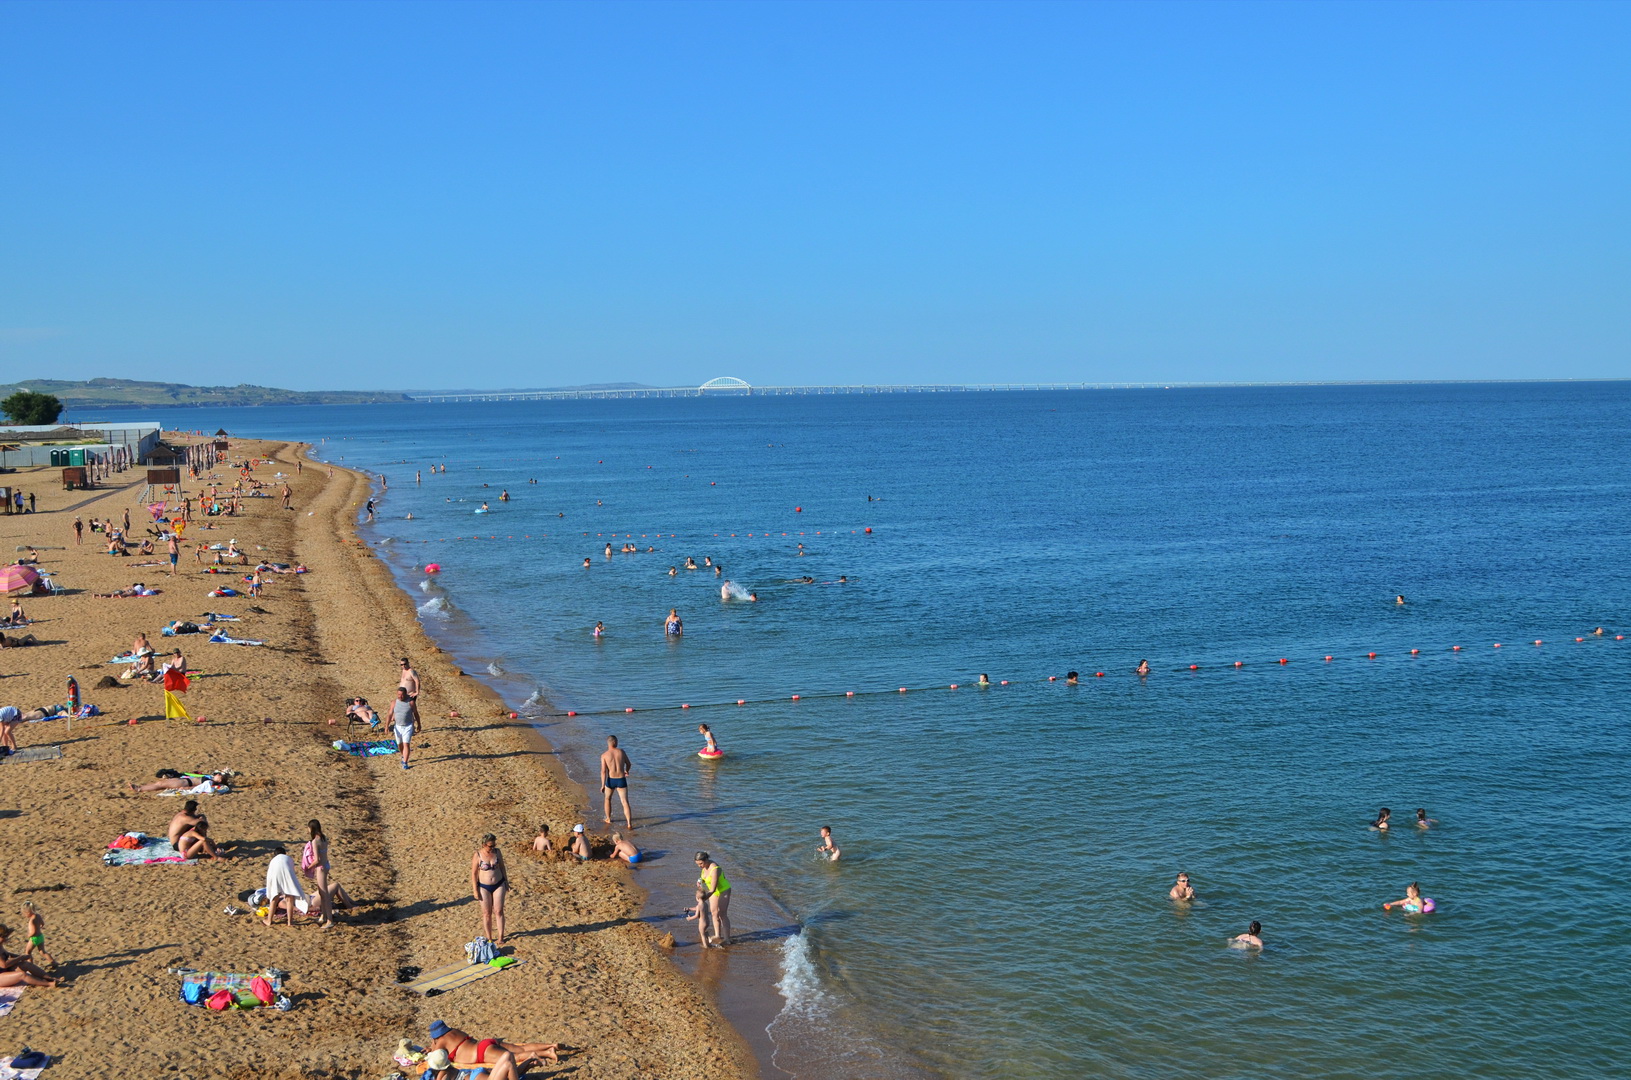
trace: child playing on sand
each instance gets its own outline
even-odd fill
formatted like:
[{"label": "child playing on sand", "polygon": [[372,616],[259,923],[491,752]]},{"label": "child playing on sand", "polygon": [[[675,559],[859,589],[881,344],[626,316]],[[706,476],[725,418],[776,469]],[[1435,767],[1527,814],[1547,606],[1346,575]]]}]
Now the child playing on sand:
[{"label": "child playing on sand", "polygon": [[24,917],[27,947],[23,955],[25,959],[32,959],[36,953],[53,969],[57,967],[57,963],[52,955],[45,950],[44,939],[44,920],[32,902],[23,902],[22,913]]}]

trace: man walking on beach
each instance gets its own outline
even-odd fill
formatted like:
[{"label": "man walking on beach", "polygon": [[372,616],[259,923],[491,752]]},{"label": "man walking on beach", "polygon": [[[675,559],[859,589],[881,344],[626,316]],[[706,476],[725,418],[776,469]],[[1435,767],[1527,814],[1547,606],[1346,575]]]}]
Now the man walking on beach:
[{"label": "man walking on beach", "polygon": [[179,538],[172,530],[167,536],[167,549],[170,566],[170,575],[174,577],[177,573],[177,566],[179,555]]},{"label": "man walking on beach", "polygon": [[401,751],[401,767],[405,772],[409,767],[411,737],[421,730],[420,716],[415,702],[410,699],[405,688],[399,687],[396,699],[392,704],[392,721],[393,731]]},{"label": "man walking on beach", "polygon": [[408,699],[416,701],[420,692],[420,683],[419,678],[411,666],[408,657],[402,657],[400,662],[401,672],[399,683],[400,688],[407,691]]},{"label": "man walking on beach", "polygon": [[616,735],[608,735],[607,740],[607,749],[600,757],[601,790],[604,794],[603,818],[608,825],[612,824],[612,791],[616,791],[620,799],[628,829],[633,830],[632,817],[627,791],[627,778],[632,766],[629,756],[619,747]]}]

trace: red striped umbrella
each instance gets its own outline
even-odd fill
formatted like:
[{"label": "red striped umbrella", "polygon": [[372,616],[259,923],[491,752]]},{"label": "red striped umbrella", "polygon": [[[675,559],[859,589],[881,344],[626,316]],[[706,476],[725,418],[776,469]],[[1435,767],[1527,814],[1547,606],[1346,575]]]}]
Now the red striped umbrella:
[{"label": "red striped umbrella", "polygon": [[0,594],[24,590],[30,590],[41,580],[38,572],[30,566],[16,564],[0,569]]}]

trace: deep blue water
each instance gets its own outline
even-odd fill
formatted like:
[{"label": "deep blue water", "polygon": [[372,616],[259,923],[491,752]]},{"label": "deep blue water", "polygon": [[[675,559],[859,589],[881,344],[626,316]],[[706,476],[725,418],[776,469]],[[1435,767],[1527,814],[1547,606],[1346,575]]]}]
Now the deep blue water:
[{"label": "deep blue water", "polygon": [[[618,732],[638,764],[637,809],[668,822],[647,835],[675,848],[648,873],[689,869],[680,847],[705,843],[742,887],[738,926],[789,970],[780,1063],[801,1076],[892,1075],[917,1065],[952,1077],[1603,1076],[1631,1055],[1631,998],[1623,971],[1631,919],[1619,896],[1631,838],[1626,741],[1631,575],[1631,383],[1382,386],[174,411],[109,416],[318,442],[320,455],[389,475],[377,533],[411,585],[427,560],[446,568],[420,598],[427,623],[484,663],[519,705],[536,691],[576,717],[538,717],[580,777],[604,732]],[[722,603],[711,570],[665,572],[708,555],[761,601]],[[1380,911],[1416,879],[1441,907],[1427,918]],[[713,724],[728,757],[716,764],[695,758],[697,721]],[[817,825],[833,824],[846,855],[836,866],[813,858]],[[1192,873],[1201,901],[1181,910],[1165,897],[1177,870]],[[1265,926],[1261,955],[1224,947],[1255,918]],[[1389,835],[1365,827],[1382,804],[1398,815]],[[683,640],[661,633],[670,607],[685,619]],[[1419,805],[1440,823],[1423,834],[1408,824]],[[1078,668],[1082,686],[1047,680]]]}]

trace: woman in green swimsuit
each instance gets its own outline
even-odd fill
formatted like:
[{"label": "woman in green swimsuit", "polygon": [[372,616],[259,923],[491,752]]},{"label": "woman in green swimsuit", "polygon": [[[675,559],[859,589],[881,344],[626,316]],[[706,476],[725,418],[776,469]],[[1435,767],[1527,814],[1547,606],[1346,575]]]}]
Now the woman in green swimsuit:
[{"label": "woman in green swimsuit", "polygon": [[[699,871],[696,894],[698,903],[696,911],[702,943],[706,947],[723,947],[730,943],[731,936],[728,915],[731,885],[724,876],[721,867],[712,861],[708,852],[697,852],[696,861]],[[711,921],[712,935],[708,930]]]}]

